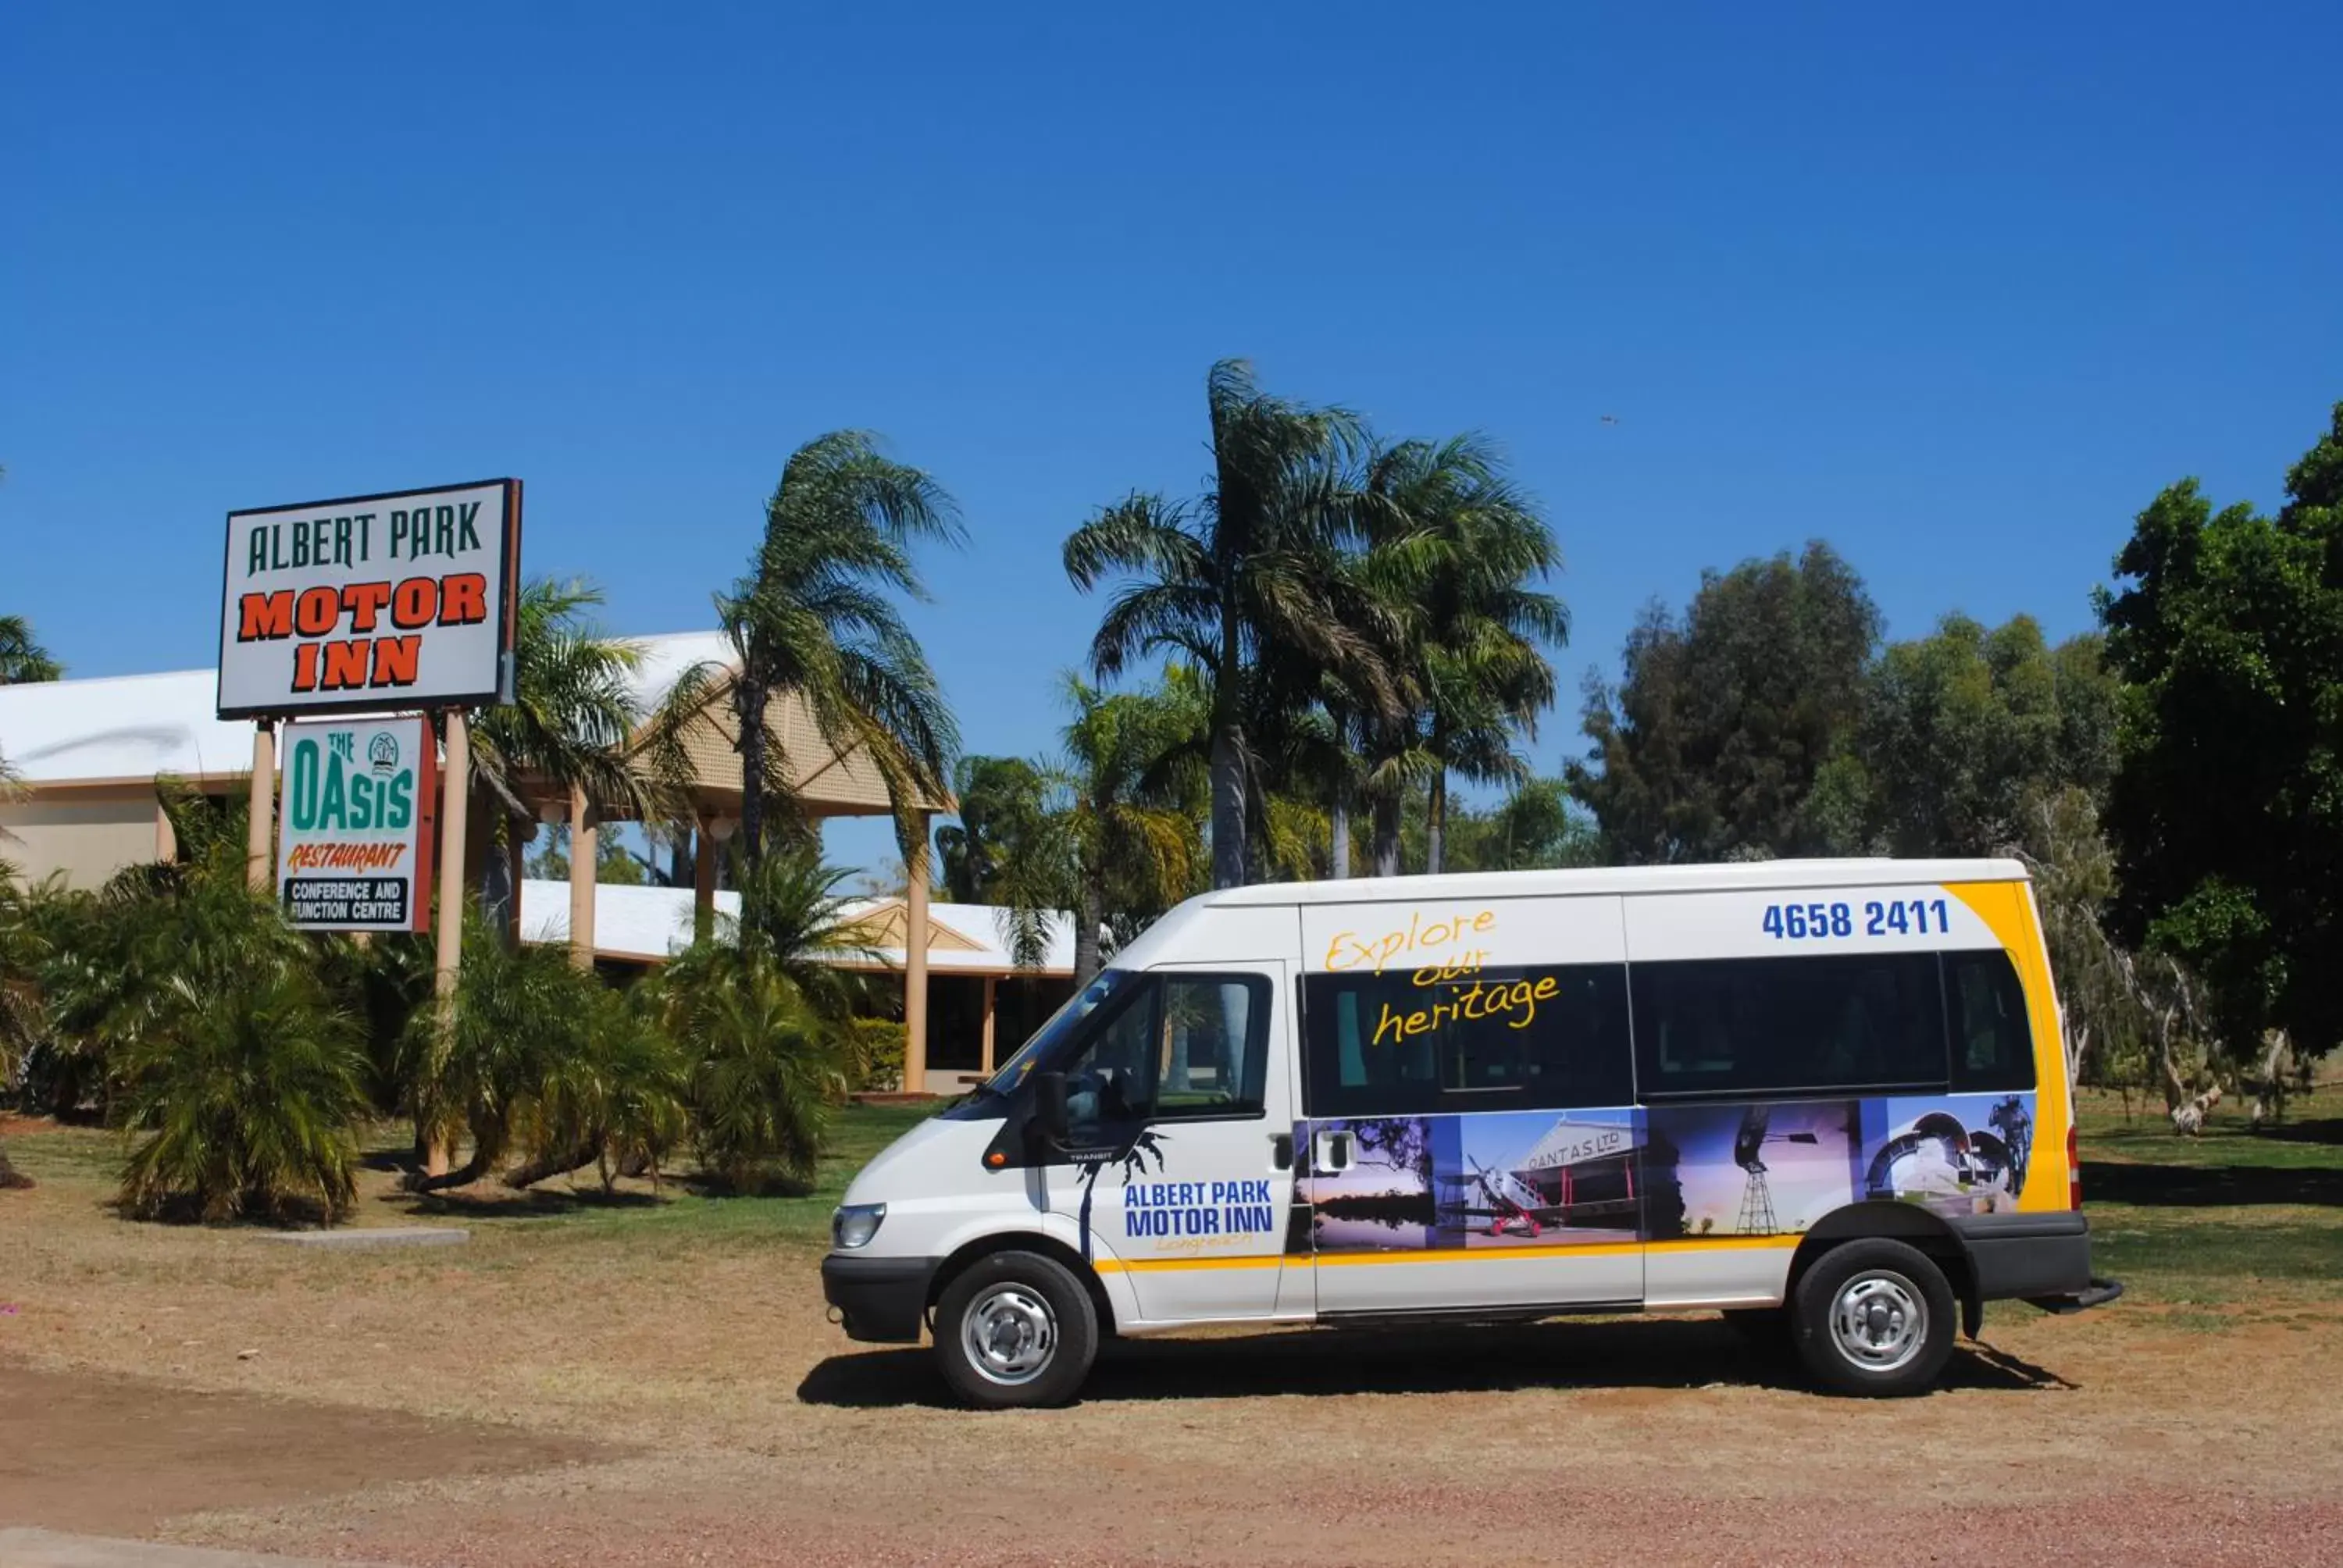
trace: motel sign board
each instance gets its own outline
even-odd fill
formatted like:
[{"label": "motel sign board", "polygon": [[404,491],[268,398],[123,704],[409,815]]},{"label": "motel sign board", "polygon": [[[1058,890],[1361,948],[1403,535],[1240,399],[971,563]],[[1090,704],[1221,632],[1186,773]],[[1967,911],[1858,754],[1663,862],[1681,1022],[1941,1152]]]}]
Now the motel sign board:
[{"label": "motel sign board", "polygon": [[520,520],[520,483],[505,478],[437,489],[401,492],[232,513],[227,516],[217,706],[220,718],[281,718],[313,712],[408,709],[509,701]]},{"label": "motel sign board", "polygon": [[427,719],[406,719],[307,721],[286,726],[277,863],[279,901],[290,924],[306,930],[422,931],[429,928],[437,742]]}]

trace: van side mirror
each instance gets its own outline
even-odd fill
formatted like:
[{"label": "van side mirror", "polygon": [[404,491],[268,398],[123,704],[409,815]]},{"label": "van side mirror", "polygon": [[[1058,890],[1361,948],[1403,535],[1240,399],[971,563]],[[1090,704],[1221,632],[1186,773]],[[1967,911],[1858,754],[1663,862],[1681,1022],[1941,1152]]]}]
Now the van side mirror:
[{"label": "van side mirror", "polygon": [[1071,1135],[1068,1101],[1068,1081],[1061,1071],[1039,1071],[1032,1076],[1033,1109],[1028,1126],[1030,1135],[1053,1151],[1066,1146]]}]

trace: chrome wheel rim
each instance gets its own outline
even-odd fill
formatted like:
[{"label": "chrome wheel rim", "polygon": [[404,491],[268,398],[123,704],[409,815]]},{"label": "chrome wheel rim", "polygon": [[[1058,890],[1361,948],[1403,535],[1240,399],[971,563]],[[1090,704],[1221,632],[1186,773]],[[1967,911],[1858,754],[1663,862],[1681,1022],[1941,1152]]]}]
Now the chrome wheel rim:
[{"label": "chrome wheel rim", "polygon": [[1832,1310],[1832,1331],[1836,1347],[1845,1359],[1862,1370],[1876,1373],[1893,1372],[1918,1357],[1927,1335],[1927,1308],[1923,1295],[1908,1279],[1893,1271],[1880,1271],[1858,1275],[1843,1285]]},{"label": "chrome wheel rim", "polygon": [[994,1286],[972,1302],[964,1315],[961,1333],[968,1359],[979,1374],[994,1383],[1011,1387],[1028,1382],[1041,1374],[1053,1360],[1058,1342],[1058,1327],[1047,1299],[1025,1285],[1009,1282]]}]

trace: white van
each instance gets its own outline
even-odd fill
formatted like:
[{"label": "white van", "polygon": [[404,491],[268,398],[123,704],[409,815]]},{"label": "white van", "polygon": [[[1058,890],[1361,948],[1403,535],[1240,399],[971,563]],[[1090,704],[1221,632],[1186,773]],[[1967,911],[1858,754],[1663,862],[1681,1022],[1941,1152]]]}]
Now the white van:
[{"label": "white van", "polygon": [[898,1140],[850,1183],[821,1271],[833,1312],[854,1340],[911,1343],[930,1325],[946,1379],[978,1406],[1046,1405],[1076,1394],[1103,1332],[1141,1335],[1210,1324],[1361,1324],[1647,1311],[1721,1311],[1755,1333],[1786,1332],[1824,1386],[1869,1395],[1924,1391],[1990,1299],[2069,1312],[2115,1298],[2121,1286],[2092,1278],[2058,1019],[2032,892],[2016,862],[1874,859],[1446,876],[1244,887],[1189,900],[1130,946],[983,1087]]}]

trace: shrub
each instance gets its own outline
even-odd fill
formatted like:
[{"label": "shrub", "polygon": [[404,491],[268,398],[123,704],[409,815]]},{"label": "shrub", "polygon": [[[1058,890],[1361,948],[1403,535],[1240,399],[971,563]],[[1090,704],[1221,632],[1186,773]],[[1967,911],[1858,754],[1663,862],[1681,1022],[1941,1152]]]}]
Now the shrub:
[{"label": "shrub", "polygon": [[850,1068],[850,1087],[855,1092],[892,1092],[902,1087],[907,1037],[905,1026],[899,1021],[875,1018],[855,1018],[845,1025]]},{"label": "shrub", "polygon": [[690,1094],[699,1158],[713,1181],[737,1191],[752,1191],[779,1181],[800,1188],[812,1181],[833,1106],[845,1093],[850,1065],[841,1028],[813,1007],[794,981],[770,961],[726,949],[699,953],[668,978],[668,1027],[692,1059]]},{"label": "shrub", "polygon": [[174,978],[158,1026],[141,1034],[126,1054],[126,1125],[149,1134],[128,1160],[121,1193],[130,1212],[146,1218],[184,1209],[210,1222],[254,1213],[282,1221],[307,1201],[329,1221],[346,1214],[354,1195],[352,1123],[365,1108],[362,1057],[350,1020],[327,1006],[313,977],[291,965],[271,964],[224,984]]},{"label": "shrub", "polygon": [[657,1186],[665,1157],[681,1141],[687,1130],[687,1076],[682,1057],[667,1034],[651,998],[609,989],[598,982],[571,1049],[549,1065],[528,1132],[538,1154],[529,1168],[508,1180],[593,1164],[607,1193],[619,1174],[647,1173]]}]

